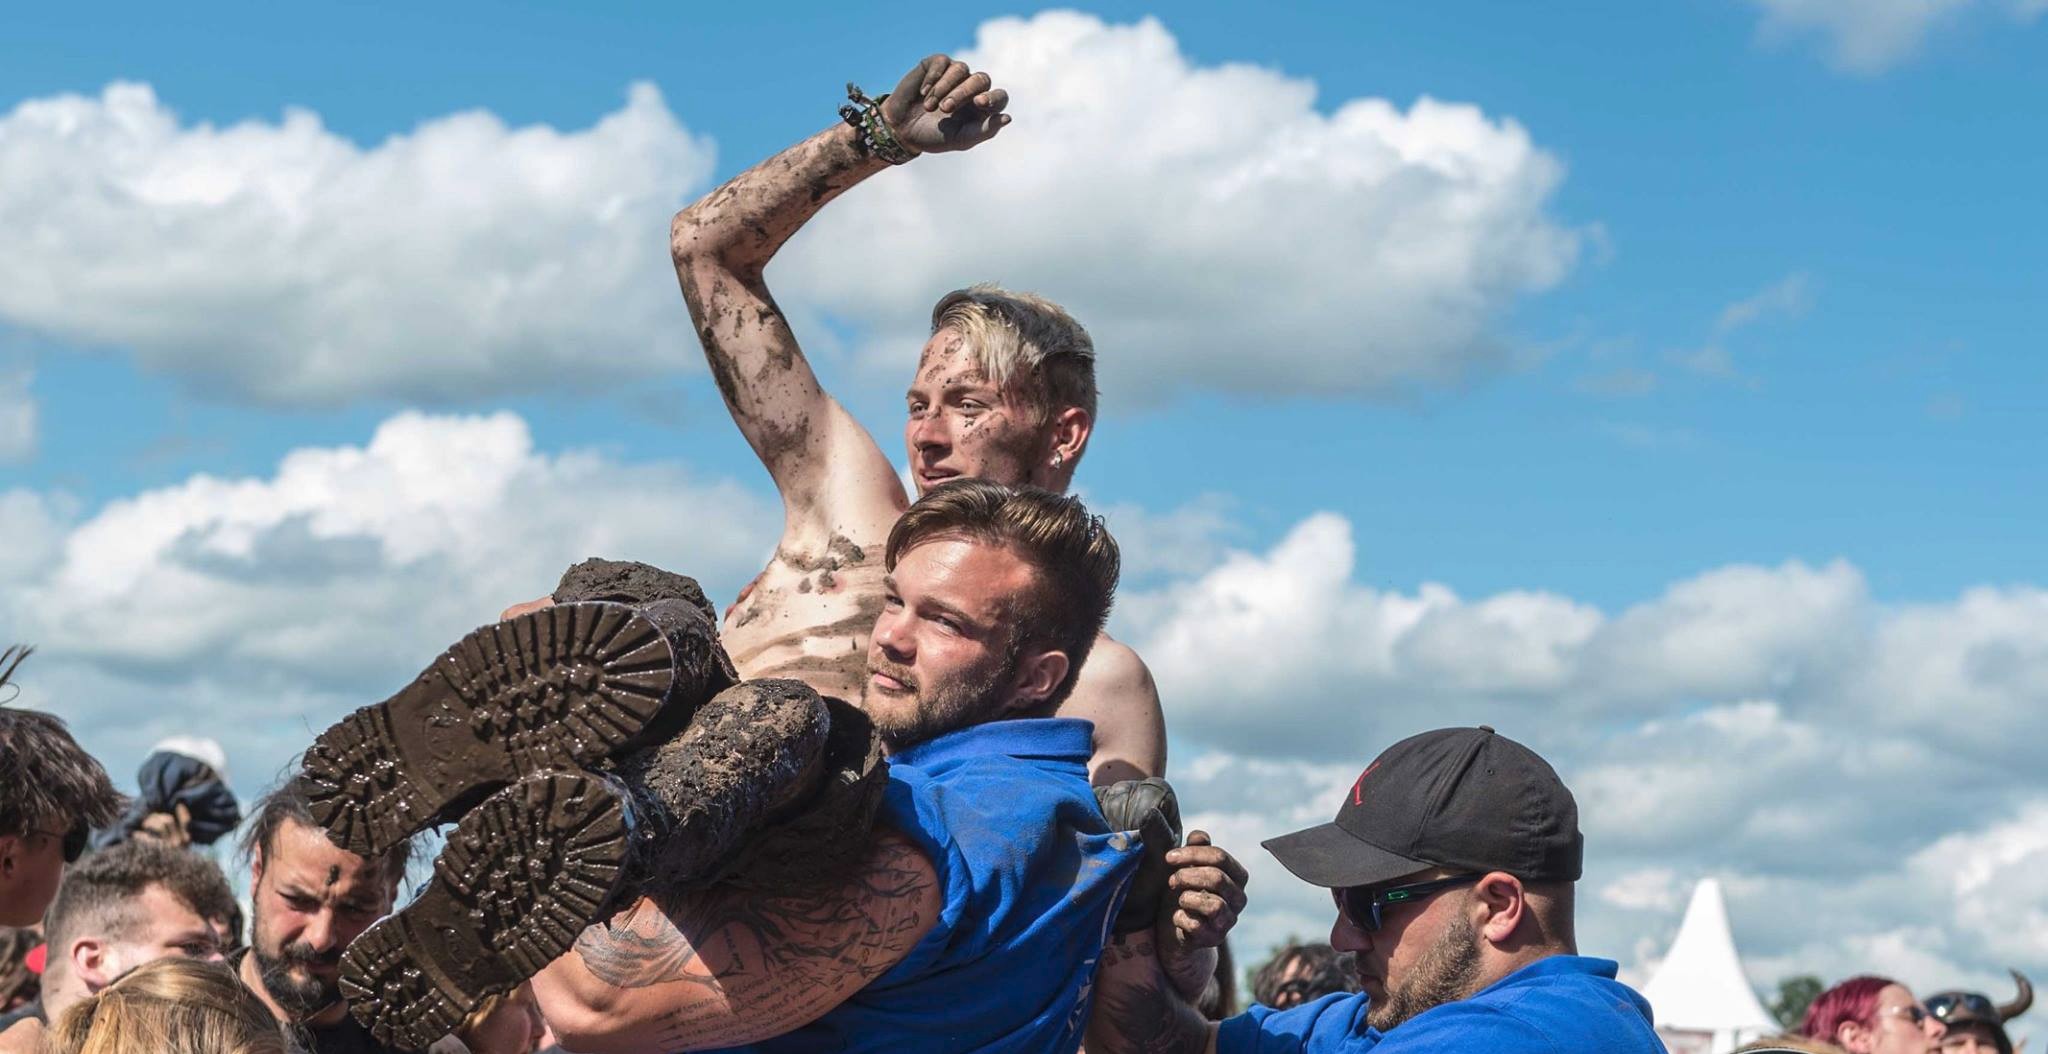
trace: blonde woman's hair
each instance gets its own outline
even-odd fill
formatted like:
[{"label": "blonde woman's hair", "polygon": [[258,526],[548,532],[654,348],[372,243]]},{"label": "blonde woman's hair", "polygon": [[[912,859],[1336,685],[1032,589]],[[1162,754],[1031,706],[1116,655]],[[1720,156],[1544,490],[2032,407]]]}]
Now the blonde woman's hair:
[{"label": "blonde woman's hair", "polygon": [[1058,304],[1035,294],[1005,290],[993,284],[981,284],[946,294],[932,310],[932,333],[951,328],[961,334],[964,344],[990,382],[1017,395],[1047,418],[1065,408],[1079,407],[1095,418],[1098,397],[1095,373],[1095,351],[1089,333]]},{"label": "blonde woman's hair", "polygon": [[202,961],[172,956],[135,968],[94,995],[64,1011],[45,1037],[48,1054],[129,1054],[146,1051],[155,1054],[296,1054],[297,1049],[276,1019],[224,963]]}]

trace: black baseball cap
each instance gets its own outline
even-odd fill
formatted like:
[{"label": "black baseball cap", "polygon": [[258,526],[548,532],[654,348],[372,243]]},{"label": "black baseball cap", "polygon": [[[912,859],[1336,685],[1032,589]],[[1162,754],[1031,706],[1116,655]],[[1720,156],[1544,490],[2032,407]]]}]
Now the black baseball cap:
[{"label": "black baseball cap", "polygon": [[1583,845],[1574,798],[1548,763],[1524,746],[1483,726],[1434,730],[1408,738],[1387,749],[1365,769],[1349,791],[1334,821],[1265,841],[1263,846],[1297,877],[1314,885],[1335,888],[1378,884],[1436,866],[1468,871],[1504,871],[1526,881],[1576,881],[1582,874]]}]

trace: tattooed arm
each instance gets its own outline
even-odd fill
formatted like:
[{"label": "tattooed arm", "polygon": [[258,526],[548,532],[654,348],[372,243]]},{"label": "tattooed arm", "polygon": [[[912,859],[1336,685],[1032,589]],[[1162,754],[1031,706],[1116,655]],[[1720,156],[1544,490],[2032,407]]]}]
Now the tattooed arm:
[{"label": "tattooed arm", "polygon": [[1166,854],[1173,869],[1166,882],[1173,911],[1163,912],[1154,927],[1115,938],[1105,950],[1097,976],[1097,995],[1084,1046],[1096,1054],[1216,1054],[1217,1030],[1193,1006],[1214,974],[1217,946],[1221,945],[1247,902],[1242,889],[1249,880],[1243,868],[1227,851],[1213,845],[1206,831],[1190,831],[1187,844]]},{"label": "tattooed arm", "polygon": [[[838,195],[889,165],[863,152],[856,131],[840,123],[751,168],[676,216],[672,226],[672,253],[683,294],[720,391],[734,419],[777,483],[791,527],[843,525],[850,517],[888,527],[906,503],[901,484],[876,443],[820,385],[767,288],[765,265],[798,229]],[[910,70],[884,104],[884,117],[900,141],[918,152],[965,150],[991,137],[1006,123],[1007,94],[945,55],[932,55]]]},{"label": "tattooed arm", "polygon": [[1096,1000],[1086,1032],[1084,1048],[1092,1054],[1216,1054],[1216,1025],[1205,1020],[1169,980],[1159,961],[1156,930],[1142,930],[1115,938],[1104,951],[1096,978]]},{"label": "tattooed arm", "polygon": [[900,835],[884,831],[858,874],[839,888],[781,896],[717,889],[664,905],[644,898],[609,921],[586,930],[572,951],[535,976],[534,989],[543,1013],[565,1046],[588,1054],[721,1048],[775,1037],[817,1019],[905,957],[936,921],[943,901],[932,862]]}]

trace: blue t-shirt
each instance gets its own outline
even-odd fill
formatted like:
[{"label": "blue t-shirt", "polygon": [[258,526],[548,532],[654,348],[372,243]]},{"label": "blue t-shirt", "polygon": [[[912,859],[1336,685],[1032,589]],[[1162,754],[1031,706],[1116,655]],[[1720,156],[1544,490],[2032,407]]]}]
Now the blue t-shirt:
[{"label": "blue t-shirt", "polygon": [[839,1051],[1071,1054],[1080,1042],[1091,1000],[1093,975],[1112,920],[1140,854],[1135,837],[1108,830],[1087,780],[1094,726],[1083,720],[1051,718],[997,721],[954,732],[891,756],[888,784],[878,820],[908,836],[932,861],[945,898],[938,921],[903,960],[816,1022],[748,1049],[775,1054]]},{"label": "blue t-shirt", "polygon": [[1406,1054],[1410,1052],[1486,1052],[1490,1054],[1664,1054],[1665,1048],[1653,1031],[1650,1006],[1639,993],[1615,980],[1618,965],[1611,960],[1553,955],[1506,976],[1467,999],[1435,1006],[1383,1034],[1365,1024],[1369,998],[1362,994],[1328,996],[1282,1012],[1261,1006],[1220,1023],[1217,1054]]}]

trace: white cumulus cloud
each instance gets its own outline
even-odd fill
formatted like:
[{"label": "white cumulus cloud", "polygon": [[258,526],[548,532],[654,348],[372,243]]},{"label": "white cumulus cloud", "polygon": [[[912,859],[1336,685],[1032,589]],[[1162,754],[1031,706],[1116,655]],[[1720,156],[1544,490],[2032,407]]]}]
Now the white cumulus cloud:
[{"label": "white cumulus cloud", "polygon": [[1314,83],[1259,66],[1194,62],[1162,23],[1111,24],[1090,15],[1056,11],[986,22],[963,58],[1011,90],[1016,121],[994,141],[965,155],[926,158],[857,187],[802,234],[773,278],[872,330],[881,355],[896,367],[920,341],[930,305],[945,290],[985,279],[1042,292],[1072,309],[1096,337],[1105,389],[1114,398],[1152,398],[1179,388],[1208,387],[1253,394],[1371,393],[1414,382],[1444,382],[1505,364],[1495,323],[1519,296],[1549,288],[1573,268],[1582,238],[1545,211],[1565,168],[1513,119],[1425,97],[1405,107],[1379,98],[1351,98],[1320,109]]},{"label": "white cumulus cloud", "polygon": [[403,413],[384,422],[365,445],[294,450],[268,478],[222,479],[204,475],[114,501],[81,521],[75,509],[26,491],[0,494],[0,525],[30,543],[22,561],[0,555],[0,619],[10,636],[40,645],[32,679],[41,701],[97,732],[96,748],[134,761],[157,738],[176,732],[223,739],[242,772],[269,773],[340,713],[394,692],[443,648],[511,603],[547,593],[565,566],[588,556],[640,559],[702,578],[714,596],[727,596],[754,571],[780,529],[774,504],[730,482],[698,479],[675,464],[628,465],[589,453],[538,453],[518,416],[448,417]]},{"label": "white cumulus cloud", "polygon": [[0,318],[64,341],[129,349],[142,365],[218,391],[272,403],[330,404],[361,396],[448,399],[642,374],[697,359],[667,263],[666,217],[708,178],[713,148],[682,129],[652,85],[634,85],[624,106],[587,129],[512,128],[484,110],[439,117],[367,149],[329,131],[316,113],[291,108],[276,122],[251,120],[224,127],[184,121],[145,84],[114,83],[96,96],[65,95],[29,100],[0,118],[0,227],[10,234],[0,261]]}]

